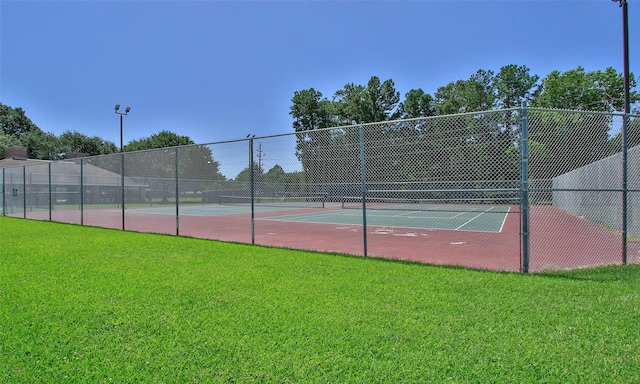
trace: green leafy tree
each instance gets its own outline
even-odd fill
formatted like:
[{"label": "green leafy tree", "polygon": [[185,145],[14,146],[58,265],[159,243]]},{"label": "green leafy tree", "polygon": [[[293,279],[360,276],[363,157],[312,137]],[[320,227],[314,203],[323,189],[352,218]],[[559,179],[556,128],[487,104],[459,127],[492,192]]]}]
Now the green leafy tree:
[{"label": "green leafy tree", "polygon": [[525,101],[537,97],[539,86],[539,75],[530,75],[530,70],[525,66],[512,65],[503,66],[493,79],[496,95],[497,107],[506,109],[520,106]]},{"label": "green leafy tree", "polygon": [[283,183],[287,182],[286,178],[286,174],[283,168],[280,166],[276,164],[271,169],[270,168],[264,176],[264,181],[270,183]]},{"label": "green leafy tree", "polygon": [[403,119],[409,119],[414,118],[434,116],[436,114],[434,100],[431,95],[426,93],[420,88],[418,89],[412,89],[406,93],[404,101],[399,104],[397,113],[395,114],[394,118]]},{"label": "green leafy tree", "polygon": [[511,180],[519,177],[519,163],[517,154],[520,152],[519,145],[513,143],[519,143],[519,111],[507,110],[519,106],[525,102],[537,97],[540,89],[539,76],[530,74],[530,70],[525,66],[511,64],[502,67],[493,80],[496,97],[495,108],[508,109],[502,113],[503,118],[498,120],[500,127],[495,133],[496,141],[493,146],[496,150],[493,154],[495,163],[504,164],[504,174],[493,177],[501,180]]},{"label": "green leafy tree", "polygon": [[208,189],[213,181],[225,181],[224,177],[219,170],[219,163],[214,160],[212,152],[209,147],[202,145],[194,145],[193,140],[187,136],[183,136],[169,131],[164,130],[147,138],[130,141],[124,148],[125,152],[137,151],[133,153],[127,153],[125,157],[125,175],[131,177],[146,178],[154,191],[160,191],[163,202],[169,202],[168,198],[175,192],[176,164],[178,171],[178,177],[180,181],[181,192],[190,191],[194,192]]},{"label": "green leafy tree", "polygon": [[[637,116],[631,118],[629,122],[627,137],[627,144],[628,148],[631,148],[640,145],[640,120]],[[610,140],[611,147],[610,154],[614,154],[622,151],[622,144],[623,140],[621,131],[616,134]]]},{"label": "green leafy tree", "polygon": [[17,143],[17,139],[9,135],[7,135],[2,132],[0,132],[0,159],[4,158],[6,155],[6,148],[12,146],[16,141]]},{"label": "green leafy tree", "polygon": [[439,87],[434,94],[434,101],[437,115],[446,115],[460,113],[468,109],[464,96],[464,89],[466,85],[466,81],[462,80],[456,80],[458,81],[448,83],[447,85]]},{"label": "green leafy tree", "polygon": [[20,139],[20,144],[27,147],[28,157],[33,159],[52,160],[58,160],[62,159],[62,155],[58,137],[52,133],[46,133],[39,129],[37,129],[22,135]]},{"label": "green leafy tree", "polygon": [[0,103],[0,126],[2,133],[11,137],[20,138],[24,135],[33,131],[39,131],[40,129],[26,116],[25,111],[21,108],[13,108],[7,105]]},{"label": "green leafy tree", "polygon": [[488,110],[495,106],[496,96],[494,85],[493,83],[494,75],[493,71],[479,70],[467,80],[457,80],[437,89],[434,95],[436,111],[438,115],[452,114],[470,112]]},{"label": "green leafy tree", "polygon": [[170,147],[194,144],[194,142],[187,136],[179,135],[170,131],[164,130],[145,138],[133,140],[124,146],[124,151],[135,151]]},{"label": "green leafy tree", "polygon": [[331,127],[336,123],[335,108],[334,103],[323,97],[322,93],[312,88],[295,92],[292,100],[292,104],[290,114],[294,119],[293,126],[296,132],[296,155],[301,162],[306,175],[312,180],[320,181],[321,170],[327,167],[326,160],[326,154],[331,145],[332,140],[330,131],[321,129]]},{"label": "green leafy tree", "polygon": [[[597,114],[570,114],[553,111],[539,114],[541,121],[530,129],[530,139],[538,143],[545,148],[544,155],[539,162],[533,162],[531,168],[542,178],[550,178],[598,160],[611,153],[613,144],[608,136],[613,116]],[[623,109],[624,99],[624,77],[610,67],[603,71],[587,72],[582,66],[565,72],[553,71],[542,80],[541,94],[533,100],[533,105],[537,107],[601,112],[610,112]],[[638,100],[637,92],[632,92],[631,97],[632,102]],[[635,87],[635,81],[630,81],[631,88]]]},{"label": "green leafy tree", "polygon": [[381,82],[378,77],[372,76],[368,82],[367,86],[357,85],[353,83],[346,84],[343,89],[337,91],[334,95],[334,101],[338,106],[338,113],[341,119],[344,124],[356,124],[376,122],[389,120],[394,113],[399,103],[400,95],[398,91],[396,91],[394,82],[390,79]]},{"label": "green leafy tree", "polygon": [[[236,182],[243,182],[247,183],[251,181],[251,167],[249,166],[239,172],[235,179]],[[264,171],[257,162],[254,162],[253,167],[253,181],[257,183],[264,181]]]},{"label": "green leafy tree", "polygon": [[[341,124],[360,124],[387,121],[396,116],[399,104],[400,94],[395,88],[394,80],[388,79],[383,82],[376,76],[372,76],[366,86],[349,83],[335,93],[333,98]],[[353,160],[358,158],[358,129],[348,129],[341,132],[336,132],[333,138],[336,143],[340,142],[347,145],[333,145],[325,151],[326,156],[332,160],[323,169],[322,175],[334,173],[337,168],[343,181],[353,182],[359,175],[359,163]],[[387,134],[386,129],[373,126],[369,126],[366,131],[364,144],[366,156],[370,160],[367,164],[372,178],[382,177],[382,173],[386,173],[381,165],[388,162],[389,152],[379,153],[379,142]],[[328,177],[322,177],[322,181],[330,181]]]},{"label": "green leafy tree", "polygon": [[0,126],[3,137],[4,144],[0,145],[6,145],[3,151],[10,145],[19,145],[27,147],[28,157],[36,159],[53,160],[61,159],[58,138],[52,133],[45,133],[28,118],[22,108],[13,108],[7,105],[0,103]]},{"label": "green leafy tree", "polygon": [[[610,67],[603,71],[586,72],[584,68],[579,66],[575,69],[564,72],[553,71],[542,80],[542,89],[539,97],[534,99],[533,105],[538,107],[564,109],[610,112],[624,110],[624,77],[614,69]],[[631,91],[630,98],[632,103],[640,100],[638,93],[632,89],[637,85],[632,73],[629,78]]]},{"label": "green leafy tree", "polygon": [[59,137],[59,149],[62,155],[66,157],[66,154],[75,152],[84,153],[90,156],[114,153],[118,151],[117,147],[113,142],[107,141],[97,136],[90,137],[76,131],[65,131]]}]

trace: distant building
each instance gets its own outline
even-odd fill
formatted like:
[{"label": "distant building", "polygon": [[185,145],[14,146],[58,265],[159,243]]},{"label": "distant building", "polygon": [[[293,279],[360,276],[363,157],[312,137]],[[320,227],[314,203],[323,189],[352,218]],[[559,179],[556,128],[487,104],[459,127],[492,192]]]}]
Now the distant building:
[{"label": "distant building", "polygon": [[[98,204],[119,203],[122,195],[122,179],[121,174],[105,168],[120,170],[120,156],[88,157],[81,153],[69,153],[66,160],[54,161],[31,159],[27,158],[27,148],[18,146],[7,147],[5,158],[0,160],[1,180],[4,192],[2,202],[4,208],[21,207],[28,210],[35,208],[47,208],[50,202],[55,205],[66,204],[80,204],[81,195],[84,204]],[[129,177],[124,177],[125,193],[125,203],[145,202],[147,185]]]}]

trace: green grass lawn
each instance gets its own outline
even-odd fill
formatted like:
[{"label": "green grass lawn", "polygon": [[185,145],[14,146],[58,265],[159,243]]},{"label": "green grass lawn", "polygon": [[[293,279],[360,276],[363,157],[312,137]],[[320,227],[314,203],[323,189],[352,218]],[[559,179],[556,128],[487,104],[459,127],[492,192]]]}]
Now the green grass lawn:
[{"label": "green grass lawn", "polygon": [[339,255],[297,251],[0,217],[0,383],[107,382],[213,382],[324,383],[469,382],[636,383],[640,381],[640,266],[634,265],[532,275],[476,271]]}]

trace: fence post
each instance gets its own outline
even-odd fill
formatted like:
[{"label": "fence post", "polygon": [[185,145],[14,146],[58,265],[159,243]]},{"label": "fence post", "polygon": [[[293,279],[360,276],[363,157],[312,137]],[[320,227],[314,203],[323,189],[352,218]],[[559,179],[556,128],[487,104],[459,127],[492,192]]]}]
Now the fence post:
[{"label": "fence post", "polygon": [[255,231],[254,218],[255,214],[254,201],[254,170],[253,147],[253,142],[254,138],[252,136],[249,140],[249,157],[250,179],[250,194],[251,216],[251,243],[255,245]]},{"label": "fence post", "polygon": [[2,216],[4,216],[6,215],[5,210],[6,205],[5,182],[5,168],[2,168]]},{"label": "fence post", "polygon": [[52,198],[52,183],[51,166],[51,162],[49,162],[48,165],[48,198],[49,202],[48,206],[49,214],[49,221],[52,221],[52,211],[53,207]]},{"label": "fence post", "polygon": [[367,235],[366,205],[366,195],[367,191],[366,184],[365,160],[364,137],[364,129],[363,125],[359,125],[359,139],[361,170],[361,192],[362,200],[363,222],[363,255],[366,256],[368,255],[367,244],[368,246]]},{"label": "fence post", "polygon": [[22,166],[23,174],[23,218],[27,219],[26,218],[27,206],[26,202],[27,200],[26,196],[27,192],[26,181],[26,166]]},{"label": "fence post", "polygon": [[529,209],[528,170],[528,126],[527,105],[524,101],[521,108],[521,242],[522,246],[521,253],[521,272],[528,273],[529,269]]},{"label": "fence post", "polygon": [[622,193],[622,252],[623,264],[627,265],[628,250],[627,252],[628,229],[628,132],[629,114],[625,113],[623,116],[622,139]]},{"label": "fence post", "polygon": [[178,147],[176,147],[175,150],[175,189],[176,211],[176,235],[179,236],[179,160]]},{"label": "fence post", "polygon": [[83,164],[84,162],[82,158],[80,158],[80,226],[84,225],[84,193],[83,174]]},{"label": "fence post", "polygon": [[122,230],[125,230],[125,179],[124,172],[125,168],[124,159],[125,161],[124,153],[121,152],[121,204],[122,226]]}]

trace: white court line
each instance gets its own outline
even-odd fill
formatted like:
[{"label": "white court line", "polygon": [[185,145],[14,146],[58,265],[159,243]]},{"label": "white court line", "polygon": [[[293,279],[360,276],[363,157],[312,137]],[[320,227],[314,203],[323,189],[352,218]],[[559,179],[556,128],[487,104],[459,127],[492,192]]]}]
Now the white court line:
[{"label": "white court line", "polygon": [[456,230],[458,230],[468,224],[482,215],[487,212],[488,212],[494,208],[493,206],[486,210],[481,212],[477,215],[467,221],[455,229]]},{"label": "white court line", "polygon": [[499,230],[500,234],[501,233],[506,222],[507,217],[510,212],[510,208],[512,207],[508,207],[508,209],[504,216],[504,218]]}]

